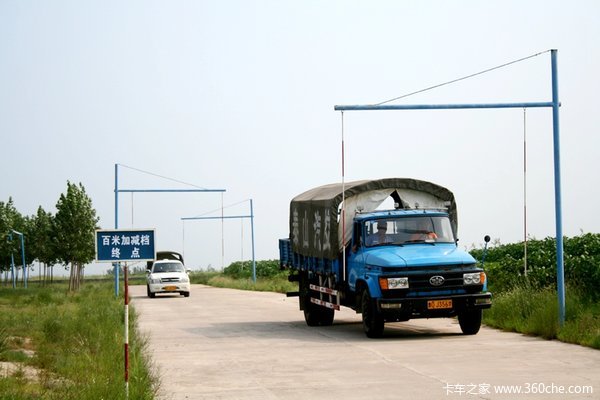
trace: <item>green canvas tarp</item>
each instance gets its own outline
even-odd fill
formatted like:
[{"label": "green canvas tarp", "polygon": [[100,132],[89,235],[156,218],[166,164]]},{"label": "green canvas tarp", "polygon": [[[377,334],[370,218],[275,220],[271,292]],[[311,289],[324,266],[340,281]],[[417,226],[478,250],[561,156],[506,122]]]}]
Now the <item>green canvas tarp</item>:
[{"label": "green canvas tarp", "polygon": [[[400,208],[411,209],[417,208],[424,209],[432,208],[446,209],[450,216],[453,232],[457,235],[457,211],[453,193],[444,187],[426,181],[404,178],[387,178],[376,180],[364,180],[345,183],[345,224],[341,221],[342,197],[342,183],[329,184],[309,190],[293,198],[290,205],[290,237],[293,251],[306,256],[333,259],[337,258],[345,242],[347,243],[351,237],[352,221],[357,212],[372,212],[385,200],[391,196]],[[346,232],[341,231],[344,224]]]}]

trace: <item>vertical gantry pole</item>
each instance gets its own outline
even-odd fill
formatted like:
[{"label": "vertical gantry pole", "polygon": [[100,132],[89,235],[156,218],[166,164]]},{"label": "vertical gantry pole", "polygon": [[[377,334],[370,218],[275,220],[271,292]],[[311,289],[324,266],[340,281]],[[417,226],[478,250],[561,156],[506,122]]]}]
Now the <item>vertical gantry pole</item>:
[{"label": "vertical gantry pole", "polygon": [[252,254],[253,276],[253,282],[256,283],[256,270],[255,253],[254,232],[254,222],[253,205],[253,201],[254,200],[250,199],[250,212],[251,226],[252,248]]},{"label": "vertical gantry pole", "polygon": [[[11,268],[12,282],[12,286],[14,290],[16,287],[16,277],[15,272],[14,255],[12,249],[11,250]],[[9,241],[10,240],[12,243],[12,232],[8,234]]]},{"label": "vertical gantry pole", "polygon": [[564,269],[563,239],[562,220],[561,178],[560,161],[560,146],[559,123],[559,109],[560,105],[558,93],[557,62],[557,49],[552,49],[551,54],[552,78],[552,94],[553,128],[554,160],[555,201],[556,239],[557,284],[559,308],[559,320],[561,327],[564,323],[565,319],[565,302]]},{"label": "vertical gantry pole", "polygon": [[342,281],[346,282],[346,258],[345,235],[345,229],[346,231],[345,222],[345,212],[346,208],[345,199],[345,154],[344,131],[344,113],[342,110],[341,115],[341,122],[342,126],[341,133],[341,159],[342,163],[341,167],[342,189],[342,208],[341,212],[342,226]]},{"label": "vertical gantry pole", "polygon": [[[115,164],[115,221],[115,230],[118,229],[118,192],[119,194],[118,187],[118,164]],[[114,269],[115,283],[115,296],[118,297],[119,293],[119,266],[118,262],[113,264]]]},{"label": "vertical gantry pole", "polygon": [[20,233],[21,247],[21,251],[23,267],[24,281],[24,287],[27,288],[28,275],[27,274],[27,266],[25,258],[25,249],[24,238],[24,234]]}]

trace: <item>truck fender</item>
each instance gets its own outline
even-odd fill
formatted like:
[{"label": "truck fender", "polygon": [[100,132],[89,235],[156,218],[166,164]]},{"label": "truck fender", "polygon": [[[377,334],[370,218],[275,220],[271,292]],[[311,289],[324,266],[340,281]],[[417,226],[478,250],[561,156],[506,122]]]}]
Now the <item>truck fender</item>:
[{"label": "truck fender", "polygon": [[370,294],[371,298],[377,299],[382,297],[381,289],[377,278],[373,276],[367,275],[365,278],[357,280],[356,285],[356,289],[355,293],[356,297],[356,302],[357,310],[359,310],[361,306],[361,298],[363,290],[368,289]]},{"label": "truck fender", "polygon": [[380,276],[376,275],[367,274],[366,277],[365,281],[369,289],[369,293],[371,297],[371,298],[376,299],[381,298],[382,294],[381,289],[379,283],[379,277]]}]

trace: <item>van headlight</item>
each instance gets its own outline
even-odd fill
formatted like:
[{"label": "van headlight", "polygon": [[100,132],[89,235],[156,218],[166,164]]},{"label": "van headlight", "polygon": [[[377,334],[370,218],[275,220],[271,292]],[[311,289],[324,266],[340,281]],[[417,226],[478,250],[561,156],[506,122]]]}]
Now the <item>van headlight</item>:
[{"label": "van headlight", "polygon": [[463,281],[464,285],[481,285],[485,283],[486,279],[486,274],[483,272],[479,272],[475,273],[467,273],[463,274]]},{"label": "van headlight", "polygon": [[149,279],[149,283],[152,284],[157,284],[161,283],[159,278],[155,278],[151,277]]},{"label": "van headlight", "polygon": [[189,281],[189,277],[187,275],[182,277],[181,276],[180,281],[183,283],[188,283]]}]

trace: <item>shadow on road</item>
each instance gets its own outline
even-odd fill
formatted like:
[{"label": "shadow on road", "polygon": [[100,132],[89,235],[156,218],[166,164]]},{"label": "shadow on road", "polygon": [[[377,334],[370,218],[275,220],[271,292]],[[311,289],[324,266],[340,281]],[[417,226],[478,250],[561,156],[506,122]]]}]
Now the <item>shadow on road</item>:
[{"label": "shadow on road", "polygon": [[240,337],[247,338],[270,340],[295,340],[305,342],[338,342],[342,340],[346,342],[358,342],[396,340],[427,340],[451,337],[459,338],[463,336],[458,327],[456,332],[440,331],[426,328],[421,325],[412,325],[408,323],[393,323],[387,324],[382,339],[370,339],[365,336],[361,320],[342,320],[327,327],[308,327],[303,320],[289,322],[279,321],[241,322],[231,322],[215,323],[211,325],[186,329],[190,333],[211,339]]}]

